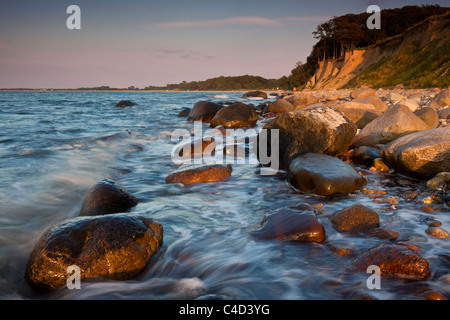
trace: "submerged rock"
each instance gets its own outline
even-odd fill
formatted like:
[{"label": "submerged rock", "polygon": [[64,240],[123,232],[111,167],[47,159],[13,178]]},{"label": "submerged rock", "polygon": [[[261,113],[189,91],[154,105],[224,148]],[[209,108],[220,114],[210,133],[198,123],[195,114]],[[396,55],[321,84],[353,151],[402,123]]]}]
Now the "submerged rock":
[{"label": "submerged rock", "polygon": [[134,106],[137,104],[133,102],[128,100],[123,100],[119,102],[116,105],[116,107],[125,107]]},{"label": "submerged rock", "polygon": [[243,96],[243,98],[252,98],[259,97],[265,99],[269,98],[268,97],[267,93],[260,91],[252,91],[245,93]]},{"label": "submerged rock", "polygon": [[411,134],[398,139],[385,146],[380,154],[383,160],[389,167],[393,168],[398,172],[415,178],[424,179],[430,179],[442,172],[450,172],[450,127],[441,127],[443,128],[432,129]]},{"label": "submerged rock", "polygon": [[138,201],[136,197],[131,194],[124,188],[112,180],[108,179],[104,179],[91,188],[83,203],[80,213],[81,216],[88,216],[109,214],[118,213],[122,213],[137,205]]},{"label": "submerged rock", "polygon": [[223,106],[220,105],[209,101],[200,101],[196,103],[195,103],[193,107],[188,116],[188,121],[201,121],[209,124],[215,115]]},{"label": "submerged rock", "polygon": [[323,154],[311,153],[299,155],[292,160],[289,166],[288,175],[288,182],[296,189],[306,193],[310,193],[322,196],[329,196],[337,194],[345,194],[354,192],[358,190],[368,182],[350,166],[337,158]]},{"label": "submerged rock", "polygon": [[314,208],[307,204],[299,204],[299,205],[283,208],[265,217],[261,224],[262,224],[261,229],[253,232],[253,236],[265,240],[275,239],[284,240],[288,240],[304,242],[322,242],[325,240],[326,236],[325,230],[322,224],[316,216],[314,212]]},{"label": "submerged rock", "polygon": [[158,249],[163,239],[163,229],[162,225],[144,215],[126,214],[116,214],[93,217],[80,217],[63,221],[48,229],[40,238],[31,254],[27,265],[25,277],[31,287],[40,290],[54,290],[65,286],[69,275],[68,266],[79,266],[81,279],[104,278],[118,280],[127,280],[133,278],[145,269],[150,259]]},{"label": "submerged rock", "polygon": [[[315,105],[302,109],[284,113],[265,125],[264,128],[270,134],[272,130],[278,130],[279,138],[278,149],[281,169],[287,170],[292,157],[298,154],[306,152],[321,153],[333,156],[343,155],[347,150],[355,134],[357,129],[354,123],[340,112],[333,108],[321,105]],[[270,143],[267,150],[271,150]]]},{"label": "submerged rock", "polygon": [[394,276],[410,278],[417,278],[421,279],[430,277],[429,263],[416,252],[406,246],[400,245],[381,244],[362,253],[354,259],[354,264],[357,269],[362,272],[366,272],[368,267],[372,265],[379,266],[382,276]]},{"label": "submerged rock", "polygon": [[178,117],[187,117],[191,111],[191,108],[186,107],[184,108],[179,112]]},{"label": "submerged rock", "polygon": [[331,216],[330,220],[336,229],[341,232],[348,232],[355,233],[366,232],[372,229],[379,227],[379,217],[376,211],[366,207],[360,204],[356,204],[348,208],[338,211]]},{"label": "submerged rock", "polygon": [[254,107],[240,103],[236,103],[231,105],[230,105],[223,108],[216,113],[210,124],[211,127],[215,127],[220,125],[226,128],[231,128],[252,127],[256,125],[258,118],[258,116],[254,108]]},{"label": "submerged rock", "polygon": [[183,167],[166,177],[165,182],[169,184],[170,183],[179,183],[187,185],[198,183],[204,183],[221,181],[226,179],[231,176],[232,170],[231,165],[226,165],[214,164],[212,165],[191,165]]}]

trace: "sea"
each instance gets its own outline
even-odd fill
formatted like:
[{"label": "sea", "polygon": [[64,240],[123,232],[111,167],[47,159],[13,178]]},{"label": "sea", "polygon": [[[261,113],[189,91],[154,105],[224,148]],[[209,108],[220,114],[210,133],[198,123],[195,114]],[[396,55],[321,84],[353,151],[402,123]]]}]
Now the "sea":
[{"label": "sea", "polygon": [[[164,178],[181,166],[173,161],[172,153],[177,143],[172,134],[179,129],[193,132],[194,124],[177,115],[185,107],[191,108],[198,101],[259,103],[270,101],[243,98],[243,92],[135,92],[21,91],[17,92],[0,92],[0,300],[15,300],[167,300],[212,298],[239,300],[342,300],[368,296],[381,300],[424,299],[424,293],[434,291],[449,298],[449,241],[431,237],[425,233],[426,221],[432,218],[441,221],[444,229],[450,230],[447,206],[433,212],[420,210],[420,204],[403,199],[403,193],[424,190],[424,182],[412,180],[393,173],[380,173],[357,167],[368,179],[368,189],[386,192],[385,198],[377,199],[364,192],[332,197],[323,197],[297,192],[286,181],[286,174],[281,171],[273,175],[261,174],[261,166],[253,161],[234,163],[231,177],[224,181],[191,185],[166,184]],[[78,216],[84,199],[92,186],[106,178],[113,180],[137,197],[139,204],[129,212],[147,215],[164,225],[164,237],[162,245],[145,270],[135,278],[123,281],[101,280],[81,282],[81,289],[73,290],[64,288],[48,293],[34,292],[24,279],[27,261],[39,237],[55,223]],[[358,254],[379,244],[393,241],[337,232],[329,221],[332,213],[359,202],[378,211],[381,226],[400,233],[396,241],[417,245],[420,255],[430,262],[431,278],[423,280],[382,277],[379,289],[373,289],[367,282],[372,274],[353,270],[353,260]],[[308,203],[322,209],[316,214],[325,227],[327,237],[324,243],[304,243],[253,238],[252,232],[259,229],[264,217],[282,208],[301,203]],[[115,107],[120,100],[132,100],[136,105],[123,108]]]}]

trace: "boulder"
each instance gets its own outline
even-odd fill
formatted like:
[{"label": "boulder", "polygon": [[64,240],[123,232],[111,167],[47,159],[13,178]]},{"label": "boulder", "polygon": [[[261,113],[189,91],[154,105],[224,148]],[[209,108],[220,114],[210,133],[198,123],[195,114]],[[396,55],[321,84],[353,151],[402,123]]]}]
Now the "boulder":
[{"label": "boulder", "polygon": [[356,204],[352,206],[336,212],[331,216],[330,220],[335,228],[337,230],[341,232],[360,233],[360,232],[365,233],[372,229],[379,227],[379,217],[377,212],[360,204]]},{"label": "boulder", "polygon": [[227,106],[218,111],[215,115],[210,124],[211,127],[215,127],[221,125],[227,128],[232,128],[251,127],[256,125],[258,118],[258,116],[254,108],[254,107],[240,103],[235,103],[235,104]]},{"label": "boulder", "polygon": [[394,92],[390,92],[388,95],[388,101],[391,103],[395,103],[399,102],[403,100],[406,100],[406,97],[403,95],[399,93]]},{"label": "boulder", "polygon": [[278,99],[273,102],[269,102],[266,109],[264,110],[267,112],[271,112],[277,114],[279,114],[295,110],[295,107],[288,101],[284,99]]},{"label": "boulder", "polygon": [[362,272],[367,272],[368,267],[374,265],[379,267],[382,276],[393,276],[417,279],[422,279],[430,277],[429,263],[416,252],[406,246],[401,245],[381,244],[362,253],[354,259],[354,265],[356,269]]},{"label": "boulder", "polygon": [[443,127],[414,133],[400,138],[386,145],[380,154],[384,162],[390,167],[402,174],[421,179],[431,179],[439,173],[450,171],[450,127]]},{"label": "boulder", "polygon": [[222,108],[222,106],[218,104],[208,101],[200,101],[196,103],[195,103],[193,107],[188,116],[188,121],[201,121],[206,123],[210,123],[210,122],[218,111]]},{"label": "boulder", "polygon": [[362,129],[368,124],[380,116],[383,113],[373,108],[372,109],[350,108],[349,108],[342,106],[337,109],[346,116],[353,122],[354,122],[358,129]]},{"label": "boulder", "polygon": [[138,204],[137,198],[131,194],[124,188],[112,180],[108,179],[104,179],[91,188],[83,203],[80,213],[81,216],[89,216],[109,214],[118,213],[122,213],[130,209]]},{"label": "boulder", "polygon": [[420,118],[421,120],[425,122],[429,129],[433,129],[438,127],[439,123],[439,116],[435,109],[428,107],[424,107],[415,111],[414,110],[414,114]]},{"label": "boulder", "polygon": [[413,112],[417,110],[419,108],[419,104],[415,101],[413,100],[407,99],[399,102],[397,103],[406,106]]},{"label": "boulder", "polygon": [[446,107],[448,108],[444,108],[437,111],[439,119],[450,120],[450,107]]},{"label": "boulder", "polygon": [[355,138],[352,144],[353,147],[366,146],[373,146],[377,144],[385,144],[403,136],[419,131],[427,130],[428,126],[407,107],[402,105],[395,105],[381,115],[370,123],[365,126]]},{"label": "boulder", "polygon": [[133,102],[128,100],[123,100],[119,102],[116,105],[116,107],[125,107],[134,106],[137,104]]},{"label": "boulder", "polygon": [[299,204],[299,205],[283,208],[265,217],[261,224],[263,226],[259,229],[251,234],[259,239],[268,240],[272,239],[298,241],[303,242],[322,242],[325,240],[326,236],[325,230],[322,224],[316,216],[314,208],[307,204]]},{"label": "boulder", "polygon": [[303,192],[323,196],[330,196],[338,194],[346,194],[354,192],[358,190],[368,182],[350,166],[337,158],[323,154],[313,153],[306,153],[301,155],[297,155],[290,163],[288,173],[288,181],[292,187]]},{"label": "boulder", "polygon": [[181,157],[193,158],[197,155],[203,155],[204,152],[207,155],[214,155],[216,144],[214,137],[203,137],[205,138],[197,139],[193,140],[193,141],[182,144],[178,147],[175,152]]},{"label": "boulder", "polygon": [[382,100],[375,96],[368,96],[370,97],[365,97],[357,98],[348,103],[367,105],[371,105],[377,110],[382,113],[383,112],[387,111],[388,108],[385,102],[382,101]]},{"label": "boulder", "polygon": [[369,97],[371,96],[375,96],[376,92],[374,89],[368,88],[362,88],[364,89],[359,89],[353,90],[350,94],[350,98],[353,99]]},{"label": "boulder", "polygon": [[432,99],[428,105],[430,107],[435,108],[439,108],[447,106],[450,106],[450,89],[445,89],[447,90],[443,90],[438,94],[437,94],[435,98]]},{"label": "boulder", "polygon": [[315,104],[319,102],[319,99],[312,94],[313,93],[305,92],[299,92],[289,96],[284,97],[284,101],[285,100],[289,102],[296,108],[302,108]]},{"label": "boulder", "polygon": [[267,99],[268,97],[267,93],[260,91],[252,91],[245,93],[243,96],[243,98],[260,98]]},{"label": "boulder", "polygon": [[170,183],[180,183],[185,185],[189,185],[197,183],[204,183],[221,181],[226,179],[231,176],[232,169],[230,165],[226,165],[214,164],[212,165],[190,165],[182,167],[178,170],[166,177],[165,182],[169,184]]},{"label": "boulder", "polygon": [[[314,105],[300,110],[284,113],[271,121],[264,126],[269,136],[272,130],[278,130],[279,138],[278,150],[280,159],[280,168],[286,170],[289,166],[290,159],[297,154],[307,152],[318,153],[322,153],[333,156],[342,155],[347,151],[352,139],[356,133],[357,128],[355,124],[338,110],[322,105]],[[268,151],[272,147],[268,144]],[[271,141],[270,137],[267,141]]]},{"label": "boulder", "polygon": [[178,117],[187,117],[191,111],[191,108],[186,107],[184,108],[179,112]]},{"label": "boulder", "polygon": [[87,217],[80,217],[63,221],[49,228],[41,237],[36,244],[30,256],[26,269],[25,277],[31,287],[40,290],[55,290],[66,285],[69,275],[68,266],[76,266],[80,268],[80,279],[86,279],[103,278],[117,280],[125,280],[132,279],[145,269],[150,259],[157,251],[163,239],[163,226],[145,215],[125,214],[116,214],[103,216]]}]

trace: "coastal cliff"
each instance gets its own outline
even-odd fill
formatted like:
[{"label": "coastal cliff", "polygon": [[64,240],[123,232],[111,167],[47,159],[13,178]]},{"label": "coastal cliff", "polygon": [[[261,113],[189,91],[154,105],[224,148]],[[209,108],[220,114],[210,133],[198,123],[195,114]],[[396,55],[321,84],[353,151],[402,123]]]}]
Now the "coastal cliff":
[{"label": "coastal cliff", "polygon": [[449,86],[450,50],[450,12],[443,15],[431,17],[407,30],[406,32],[379,42],[369,47],[345,52],[344,56],[339,59],[329,59],[319,62],[319,66],[314,75],[307,84],[307,88],[312,90],[364,87],[382,87],[387,88],[402,84],[410,88],[429,87],[445,87]]}]

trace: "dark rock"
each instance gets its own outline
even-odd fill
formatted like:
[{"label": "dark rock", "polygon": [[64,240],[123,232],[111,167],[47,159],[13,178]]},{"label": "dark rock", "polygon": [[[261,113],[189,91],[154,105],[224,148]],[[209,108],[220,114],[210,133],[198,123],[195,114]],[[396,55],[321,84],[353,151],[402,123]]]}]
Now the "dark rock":
[{"label": "dark rock", "polygon": [[384,162],[399,173],[407,175],[414,178],[425,179],[430,179],[442,172],[450,172],[450,127],[441,127],[443,128],[432,129],[411,134],[398,139],[385,146],[380,154]]},{"label": "dark rock", "polygon": [[[314,105],[303,109],[285,113],[276,118],[265,125],[263,129],[267,130],[268,137],[267,141],[271,142],[271,130],[279,130],[279,161],[281,169],[287,170],[292,157],[298,154],[306,152],[321,153],[333,156],[338,156],[343,154],[347,151],[352,139],[356,133],[357,128],[354,123],[341,113],[330,107],[319,105]],[[271,151],[270,143],[267,150]]]},{"label": "dark rock", "polygon": [[245,93],[243,96],[243,98],[252,98],[259,97],[265,99],[269,98],[268,97],[267,93],[260,91],[252,91]]},{"label": "dark rock", "polygon": [[321,154],[311,153],[306,153],[293,158],[290,164],[288,172],[288,182],[296,189],[306,193],[310,193],[323,196],[329,196],[337,194],[345,194],[354,192],[358,190],[363,186],[367,184],[366,180],[350,166],[337,158]]},{"label": "dark rock", "polygon": [[439,119],[448,120],[450,119],[450,107],[446,107],[448,108],[444,108],[437,111]]},{"label": "dark rock", "polygon": [[372,265],[379,266],[382,276],[395,276],[408,278],[421,279],[430,277],[429,263],[416,252],[405,246],[399,245],[381,244],[362,253],[357,257],[355,258],[354,263],[356,269],[362,272],[366,272],[368,267]]},{"label": "dark rock", "polygon": [[331,216],[330,220],[333,224],[336,229],[341,232],[362,233],[366,232],[374,228],[379,228],[379,216],[375,211],[360,204],[356,204],[348,208],[338,211]]},{"label": "dark rock", "polygon": [[124,188],[113,181],[109,179],[104,179],[92,187],[85,199],[80,212],[80,216],[88,216],[109,214],[118,213],[122,213],[137,205],[138,204],[138,200]]},{"label": "dark rock", "polygon": [[223,106],[220,105],[212,102],[206,101],[198,101],[193,107],[188,116],[188,121],[200,121],[208,123],[210,123],[216,114]]},{"label": "dark rock", "polygon": [[396,232],[386,228],[376,228],[369,230],[367,233],[368,236],[380,239],[392,241],[396,240],[398,238],[399,234]]},{"label": "dark rock", "polygon": [[187,117],[191,111],[191,108],[186,107],[182,109],[178,115],[178,117]]},{"label": "dark rock", "polygon": [[435,109],[428,107],[424,107],[422,108],[417,110],[413,113],[417,116],[423,121],[426,123],[429,129],[433,129],[438,127],[439,123],[439,116]]},{"label": "dark rock", "polygon": [[30,256],[26,269],[25,277],[31,287],[40,290],[54,290],[65,286],[69,275],[66,268],[74,265],[79,267],[81,272],[81,279],[104,278],[118,280],[126,280],[134,278],[146,267],[150,259],[158,249],[163,239],[163,229],[162,225],[144,215],[126,214],[117,214],[104,216],[88,217],[80,217],[60,222],[49,229],[41,236]]},{"label": "dark rock", "polygon": [[252,233],[256,237],[265,240],[275,239],[282,240],[288,240],[306,242],[323,242],[326,236],[324,227],[315,215],[314,208],[307,204],[299,204],[299,205],[283,208],[265,217],[262,223],[262,228]]},{"label": "dark rock", "polygon": [[225,165],[215,164],[213,165],[191,165],[183,167],[166,177],[166,183],[179,183],[187,185],[198,183],[204,183],[221,181],[226,179],[231,176],[232,169],[230,165]]},{"label": "dark rock", "polygon": [[197,155],[201,155],[206,154],[204,155],[210,156],[214,155],[215,151],[216,143],[214,137],[206,137],[194,140],[183,144],[178,147],[175,152],[181,157],[193,158]]},{"label": "dark rock", "polygon": [[375,159],[380,158],[380,150],[372,147],[369,147],[363,146],[356,149],[353,149],[350,156],[351,161],[356,164],[364,165],[368,167],[372,166]]},{"label": "dark rock", "polygon": [[224,107],[216,113],[210,124],[211,127],[215,127],[221,125],[227,128],[232,128],[251,127],[256,125],[258,118],[254,107],[240,103],[237,103],[232,105]]},{"label": "dark rock", "polygon": [[125,107],[134,106],[137,104],[133,102],[128,100],[123,100],[116,104],[116,107]]}]

